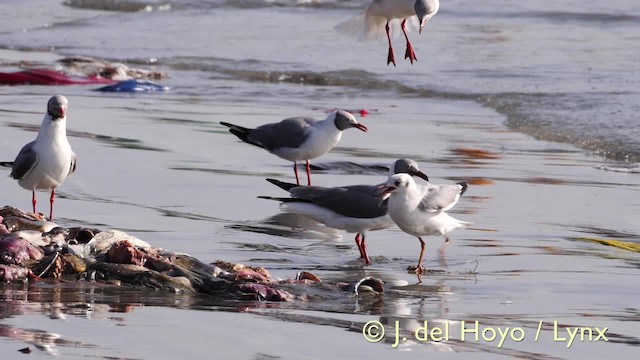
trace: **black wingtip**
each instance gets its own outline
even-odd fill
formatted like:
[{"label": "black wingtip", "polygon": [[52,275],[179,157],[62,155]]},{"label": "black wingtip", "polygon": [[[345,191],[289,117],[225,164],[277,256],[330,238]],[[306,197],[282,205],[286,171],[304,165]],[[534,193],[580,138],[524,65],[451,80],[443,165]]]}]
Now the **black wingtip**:
[{"label": "black wingtip", "polygon": [[6,167],[11,168],[13,167],[14,162],[0,162],[0,166],[2,167]]},{"label": "black wingtip", "polygon": [[267,196],[257,196],[257,198],[262,199],[277,201],[285,203],[296,202],[309,202],[307,201],[302,199],[294,198],[283,198]]},{"label": "black wingtip", "polygon": [[225,122],[220,122],[220,124],[229,128],[229,132],[237,137],[244,142],[258,147],[263,148],[263,146],[256,142],[249,139],[249,137],[254,129],[247,128]]},{"label": "black wingtip", "polygon": [[464,182],[457,183],[459,184],[462,188],[460,192],[460,195],[462,195],[467,191],[468,185],[468,184]]},{"label": "black wingtip", "polygon": [[290,191],[293,188],[299,186],[299,185],[293,183],[289,183],[270,178],[267,178],[266,180],[271,183],[277,186],[286,191]]}]

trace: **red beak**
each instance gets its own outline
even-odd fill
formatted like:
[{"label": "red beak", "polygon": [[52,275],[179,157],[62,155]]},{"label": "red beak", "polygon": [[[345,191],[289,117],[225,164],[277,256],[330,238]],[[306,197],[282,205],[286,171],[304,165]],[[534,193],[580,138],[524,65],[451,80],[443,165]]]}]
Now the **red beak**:
[{"label": "red beak", "polygon": [[384,184],[379,184],[381,185],[376,186],[376,190],[375,192],[378,199],[378,206],[381,207],[384,202],[388,197],[387,195],[396,189],[395,187],[390,187]]},{"label": "red beak", "polygon": [[374,193],[378,198],[383,197],[387,194],[388,194],[395,190],[397,188],[388,186],[385,184],[380,184],[376,186],[376,189]]},{"label": "red beak", "polygon": [[352,126],[364,132],[367,132],[368,130],[366,126],[362,124],[359,123]]}]

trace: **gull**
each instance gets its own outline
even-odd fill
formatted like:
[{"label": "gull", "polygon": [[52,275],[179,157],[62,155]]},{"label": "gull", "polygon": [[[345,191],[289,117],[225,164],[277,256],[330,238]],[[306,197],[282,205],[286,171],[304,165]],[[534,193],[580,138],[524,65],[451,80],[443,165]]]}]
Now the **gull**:
[{"label": "gull", "polygon": [[[355,242],[359,250],[361,259],[370,265],[370,260],[366,251],[365,239],[367,231],[384,229],[393,226],[393,222],[387,214],[387,206],[386,202],[379,203],[376,193],[376,185],[355,185],[336,187],[301,186],[272,179],[266,180],[290,193],[291,198],[278,198],[261,196],[260,198],[281,201],[285,210],[289,212],[302,213],[327,226],[332,228],[344,230],[350,233],[356,233]],[[428,176],[420,171],[416,162],[410,159],[398,159],[389,169],[390,174],[404,173],[422,178],[428,182]]]},{"label": "gull", "polygon": [[76,168],[76,155],[72,150],[66,135],[66,116],[68,101],[63,95],[57,95],[50,98],[47,105],[47,112],[43,119],[36,139],[23,147],[13,162],[2,162],[0,165],[12,168],[11,177],[17,180],[19,185],[24,188],[32,191],[32,198],[33,212],[36,213],[36,201],[35,190],[51,190],[49,219],[53,219],[53,207],[55,195],[55,190]]},{"label": "gull", "polygon": [[[395,59],[391,42],[390,29],[390,22],[396,19],[402,19],[401,28],[406,40],[406,46],[405,59],[409,59],[412,65],[417,59],[414,50],[408,38],[406,24],[407,20],[414,22],[417,17],[419,32],[420,34],[429,19],[437,13],[439,8],[439,0],[373,0],[363,15],[359,15],[335,27],[337,30],[348,33],[359,33],[363,39],[370,39],[375,37],[385,28],[389,47],[388,52],[387,65],[391,63],[396,66]],[[364,18],[364,29],[362,29],[362,24]]]},{"label": "gull", "polygon": [[456,229],[471,224],[455,219],[445,212],[454,207],[460,197],[466,190],[468,186],[466,183],[461,183],[449,185],[436,185],[432,184],[422,185],[416,184],[412,177],[406,174],[397,174],[389,177],[387,182],[378,186],[381,191],[380,195],[380,202],[388,195],[388,215],[400,229],[409,234],[417,237],[421,244],[421,249],[418,264],[415,268],[417,274],[423,273],[424,269],[422,263],[426,244],[420,236],[437,235],[443,235],[445,239],[445,245],[449,243],[448,233]]},{"label": "gull", "polygon": [[367,132],[367,126],[358,123],[352,114],[343,110],[333,111],[326,119],[320,121],[306,117],[294,117],[285,119],[277,123],[271,123],[260,126],[254,129],[243,127],[225,122],[221,122],[222,125],[229,127],[229,132],[245,142],[260,147],[281,158],[294,162],[294,172],[297,184],[300,184],[297,167],[297,161],[305,160],[308,185],[311,185],[309,160],[316,158],[330,151],[341,139],[343,130],[354,128]]}]

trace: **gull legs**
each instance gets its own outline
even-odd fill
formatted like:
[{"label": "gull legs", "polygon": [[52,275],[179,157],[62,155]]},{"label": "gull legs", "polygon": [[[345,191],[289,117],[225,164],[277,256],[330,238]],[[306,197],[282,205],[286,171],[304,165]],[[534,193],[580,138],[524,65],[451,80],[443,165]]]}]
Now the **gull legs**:
[{"label": "gull legs", "polygon": [[[310,171],[310,161],[308,160],[306,160],[306,169],[308,184],[308,186],[311,186]],[[299,177],[297,167],[297,162],[294,161],[294,163],[293,167],[297,185],[300,185]]]},{"label": "gull legs", "polygon": [[357,233],[355,239],[356,245],[357,245],[360,252],[360,258],[365,260],[366,264],[371,264],[370,259],[367,254],[366,251],[365,236],[366,235],[362,234],[362,238],[360,233]]},{"label": "gull legs", "polygon": [[406,19],[404,19],[401,24],[401,27],[405,37],[406,41],[406,46],[405,59],[409,59],[412,65],[414,61],[418,61],[416,56],[413,48],[410,42],[407,34],[405,25],[406,21]]}]

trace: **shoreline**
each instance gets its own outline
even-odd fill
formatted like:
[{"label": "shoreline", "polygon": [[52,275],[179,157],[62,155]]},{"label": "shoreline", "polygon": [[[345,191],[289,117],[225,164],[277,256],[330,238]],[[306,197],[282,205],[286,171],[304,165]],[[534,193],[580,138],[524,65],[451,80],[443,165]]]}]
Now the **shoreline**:
[{"label": "shoreline", "polygon": [[[384,78],[383,74],[372,72],[371,76],[382,76],[380,82],[376,82],[373,96],[382,96],[388,88],[405,102],[417,96],[426,101],[472,101],[479,105],[488,107],[505,118],[504,125],[512,131],[532,137],[539,141],[563,143],[581,150],[589,157],[598,157],[602,160],[598,166],[604,171],[640,173],[640,162],[636,161],[637,156],[625,152],[618,154],[605,139],[591,136],[584,138],[563,131],[556,132],[551,128],[536,126],[535,123],[541,121],[540,115],[531,114],[534,109],[518,109],[520,105],[512,99],[504,96],[511,94],[533,97],[544,96],[552,96],[552,94],[529,92],[520,93],[512,92],[465,93],[454,89],[440,89],[433,83],[428,83],[430,87],[424,88],[404,84],[402,79],[392,80]],[[325,89],[336,87],[348,93],[358,92],[360,90],[370,90],[372,79],[360,79],[348,73],[353,70],[345,70],[345,75],[333,74],[329,71],[322,73],[300,70],[280,70],[276,68],[269,70],[256,70],[252,68],[240,71],[228,65],[220,65],[219,74],[231,77],[232,82],[257,82],[266,87],[270,86],[303,84],[312,88]],[[9,69],[20,70],[15,65],[22,61],[33,62],[33,65],[41,64],[46,67],[58,66],[55,62],[67,55],[43,51],[29,51],[4,48],[0,50],[0,57],[4,63],[14,65]],[[142,63],[147,69],[161,69],[181,75],[180,65],[169,62],[159,67]],[[348,80],[342,79],[343,75],[358,83],[354,85],[343,85]],[[134,61],[130,66],[140,66],[140,61]],[[604,145],[611,150],[602,150]],[[92,88],[99,87],[95,84]]]}]

